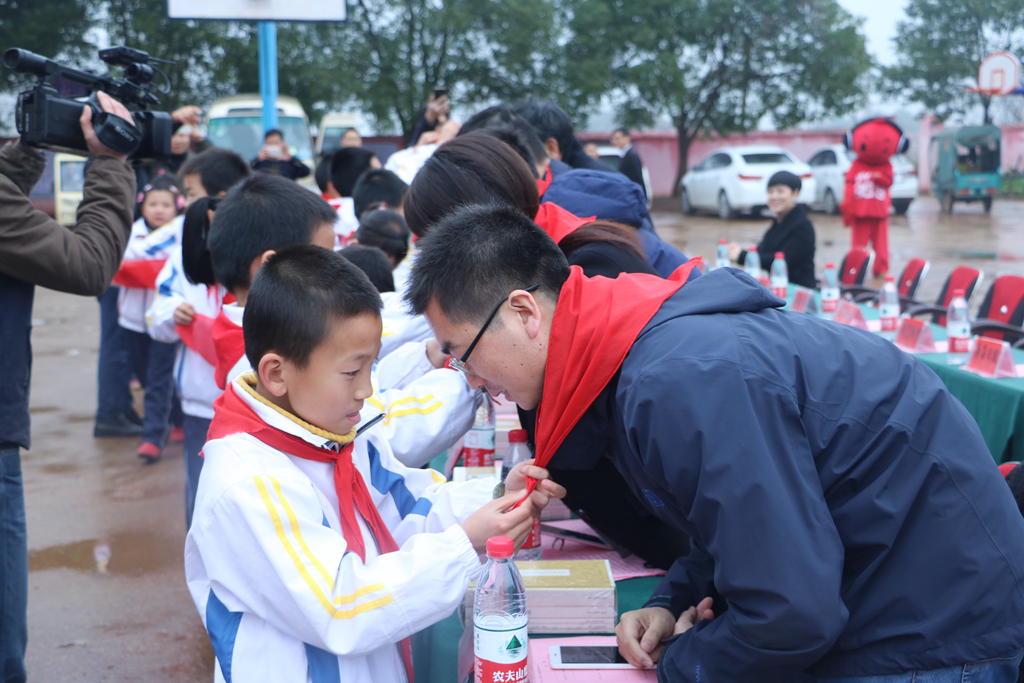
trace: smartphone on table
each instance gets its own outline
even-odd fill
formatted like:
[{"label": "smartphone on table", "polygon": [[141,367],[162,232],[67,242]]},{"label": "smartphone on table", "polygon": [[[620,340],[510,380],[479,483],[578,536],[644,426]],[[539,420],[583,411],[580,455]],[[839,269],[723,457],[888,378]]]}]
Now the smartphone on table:
[{"label": "smartphone on table", "polygon": [[574,646],[553,645],[549,647],[549,664],[552,669],[631,669],[635,668],[621,655],[616,645]]}]

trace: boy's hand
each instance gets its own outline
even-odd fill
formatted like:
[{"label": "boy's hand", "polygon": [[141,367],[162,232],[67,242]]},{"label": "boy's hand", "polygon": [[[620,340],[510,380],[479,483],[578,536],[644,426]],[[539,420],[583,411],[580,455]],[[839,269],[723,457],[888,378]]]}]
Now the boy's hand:
[{"label": "boy's hand", "polygon": [[485,552],[487,539],[494,536],[506,536],[512,538],[517,549],[524,543],[531,530],[534,516],[539,514],[533,503],[532,497],[517,509],[509,509],[523,497],[524,491],[520,490],[489,502],[467,518],[461,525],[476,550],[481,553]]},{"label": "boy's hand", "polygon": [[193,322],[195,313],[194,307],[189,302],[182,302],[175,310],[173,316],[173,320],[176,325],[188,326]]},{"label": "boy's hand", "polygon": [[624,613],[615,629],[619,651],[628,662],[637,668],[650,668],[657,662],[664,647],[660,642],[672,636],[677,622],[671,611],[662,607],[649,607]]},{"label": "boy's hand", "polygon": [[536,517],[552,498],[563,498],[566,493],[565,488],[551,480],[549,472],[545,469],[533,465],[535,459],[530,459],[518,464],[509,472],[505,482],[506,493],[517,494],[526,488],[526,479],[528,475],[538,481],[538,485],[531,495],[531,499],[536,509]]}]

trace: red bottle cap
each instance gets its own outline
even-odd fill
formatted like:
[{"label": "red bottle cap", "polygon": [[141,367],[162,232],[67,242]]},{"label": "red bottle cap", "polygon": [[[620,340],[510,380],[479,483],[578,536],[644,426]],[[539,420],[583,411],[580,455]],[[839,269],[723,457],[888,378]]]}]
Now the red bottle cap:
[{"label": "red bottle cap", "polygon": [[523,429],[515,429],[509,431],[508,435],[508,439],[510,443],[526,443],[528,439],[527,430]]},{"label": "red bottle cap", "polygon": [[747,248],[747,251],[757,251],[757,247],[756,245],[752,245]]},{"label": "red bottle cap", "polygon": [[884,281],[887,282],[894,282],[895,279],[893,274],[888,274],[884,276]]},{"label": "red bottle cap", "polygon": [[486,546],[486,550],[488,557],[495,559],[502,559],[511,558],[514,553],[514,543],[511,538],[503,536],[496,536],[488,539]]},{"label": "red bottle cap", "polygon": [[827,269],[831,269],[835,268],[835,266],[834,262],[828,261],[830,262],[826,262],[825,267]]},{"label": "red bottle cap", "polygon": [[777,259],[785,259],[785,254],[780,251],[775,253],[774,258]]},{"label": "red bottle cap", "polygon": [[727,240],[723,238],[721,238],[718,243],[721,244],[727,244]]},{"label": "red bottle cap", "polygon": [[964,298],[965,296],[965,289],[959,288],[958,289],[954,289],[952,293],[952,297],[955,298],[959,297]]}]

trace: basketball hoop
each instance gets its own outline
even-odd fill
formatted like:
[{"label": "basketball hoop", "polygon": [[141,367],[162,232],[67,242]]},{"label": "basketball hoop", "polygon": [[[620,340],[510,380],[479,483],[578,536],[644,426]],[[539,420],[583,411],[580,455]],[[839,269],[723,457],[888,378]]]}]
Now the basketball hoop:
[{"label": "basketball hoop", "polygon": [[978,83],[977,87],[968,87],[967,90],[989,96],[1004,96],[1020,92],[1024,86],[1021,79],[1022,73],[1021,62],[1014,54],[1004,51],[989,54],[979,66]]}]

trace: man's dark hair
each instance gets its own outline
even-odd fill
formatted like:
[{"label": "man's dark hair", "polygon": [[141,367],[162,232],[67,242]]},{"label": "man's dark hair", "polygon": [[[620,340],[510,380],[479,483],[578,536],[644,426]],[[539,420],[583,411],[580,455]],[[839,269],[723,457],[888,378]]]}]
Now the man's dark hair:
[{"label": "man's dark hair", "polygon": [[[543,142],[530,122],[514,112],[511,106],[503,103],[480,111],[463,124],[458,135],[464,135],[479,130],[496,127],[511,126],[520,136],[521,140],[530,150],[535,160],[548,160],[548,155]],[[535,161],[531,166],[537,165]]]},{"label": "man's dark hair", "polygon": [[767,187],[781,185],[789,187],[792,191],[799,191],[802,187],[802,182],[799,176],[788,171],[778,171],[770,177]]},{"label": "man's dark hair", "polygon": [[182,227],[181,254],[183,269],[187,280],[191,283],[213,286],[217,283],[207,242],[211,225],[209,213],[217,209],[223,198],[213,197],[202,197],[197,199],[187,208]]},{"label": "man's dark hair", "polygon": [[360,224],[355,234],[359,244],[378,248],[387,255],[394,259],[396,263],[400,262],[407,256],[410,235],[410,231],[403,216],[397,212],[389,210],[376,210],[365,213],[360,219]]},{"label": "man's dark hair", "polygon": [[306,367],[314,350],[324,341],[333,323],[364,314],[379,315],[383,304],[379,294],[361,270],[335,252],[315,245],[302,244],[282,248],[261,267],[253,280],[243,315],[243,330],[246,356],[253,368],[258,370],[260,361],[267,353],[274,352],[301,368]]},{"label": "man's dark hair", "polygon": [[523,141],[518,132],[510,126],[506,125],[500,126],[490,126],[476,130],[470,135],[486,135],[500,140],[508,145],[524,160],[535,178],[539,177],[536,167],[536,159],[530,149]]},{"label": "man's dark hair", "polygon": [[331,178],[331,164],[332,154],[325,154],[317,165],[314,171],[314,179],[321,193],[327,193],[327,185]]},{"label": "man's dark hair", "polygon": [[275,135],[279,136],[283,141],[284,137],[282,131],[278,129],[270,129],[265,132],[264,138],[265,142],[270,136]]},{"label": "man's dark hair", "polygon": [[207,241],[216,280],[230,290],[238,286],[248,286],[250,265],[256,257],[268,250],[277,250],[292,245],[309,243],[315,230],[324,223],[334,224],[338,217],[336,211],[320,197],[292,181],[280,176],[265,174],[254,174],[242,184],[231,190],[218,207]]},{"label": "man's dark hair", "polygon": [[370,169],[361,174],[353,187],[352,195],[355,216],[360,217],[369,208],[374,205],[384,203],[390,209],[396,209],[401,206],[408,187],[406,183],[393,172],[382,169]]},{"label": "man's dark hair", "polygon": [[212,148],[187,160],[180,169],[179,173],[182,178],[189,175],[198,174],[202,185],[209,196],[213,197],[229,190],[240,181],[249,176],[251,172],[249,164],[237,154],[229,149],[221,148]]},{"label": "man's dark hair", "polygon": [[625,128],[620,127],[615,129],[612,134],[619,133],[627,137],[631,137],[631,133]]},{"label": "man's dark hair", "polygon": [[394,292],[395,288],[391,265],[386,254],[377,247],[360,244],[351,245],[343,249],[338,253],[363,271],[375,287],[378,292]]},{"label": "man's dark hair", "polygon": [[557,142],[563,154],[569,150],[575,140],[573,128],[569,117],[562,108],[550,101],[530,98],[516,103],[512,108],[516,113],[530,123],[542,141],[552,138]]},{"label": "man's dark hair", "polygon": [[363,173],[371,168],[371,161],[376,155],[374,151],[361,147],[344,147],[335,151],[332,157],[331,168],[331,180],[337,192],[343,197],[351,197],[355,185],[358,179]]},{"label": "man's dark hair", "polygon": [[430,236],[418,250],[405,300],[416,314],[422,314],[432,300],[452,323],[482,323],[502,298],[515,290],[540,285],[538,292],[555,301],[570,272],[566,258],[553,240],[520,211],[506,205],[473,205],[461,207],[431,228]]}]

